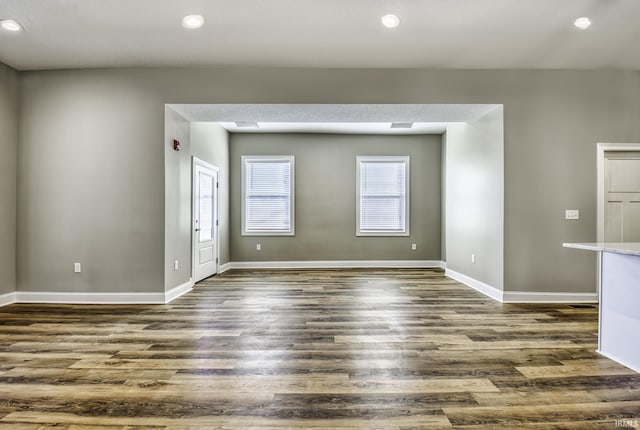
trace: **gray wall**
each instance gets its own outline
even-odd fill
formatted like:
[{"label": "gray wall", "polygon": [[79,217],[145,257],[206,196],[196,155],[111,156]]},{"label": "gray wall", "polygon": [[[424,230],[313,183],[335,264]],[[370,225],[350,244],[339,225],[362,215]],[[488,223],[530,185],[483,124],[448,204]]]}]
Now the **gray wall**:
[{"label": "gray wall", "polygon": [[[165,120],[165,142],[164,146],[165,166],[165,242],[164,284],[165,292],[190,281],[192,271],[191,266],[191,172],[190,123],[170,107],[166,107]],[[173,142],[174,138],[181,142],[181,150],[176,152],[173,148]],[[174,269],[174,260],[178,261],[178,270]]]},{"label": "gray wall", "polygon": [[[493,103],[505,105],[505,291],[543,291],[595,292],[595,255],[562,248],[561,242],[596,240],[596,141],[625,142],[640,141],[640,73],[610,70],[586,71],[422,70],[218,68],[117,69],[21,72],[18,222],[18,285],[20,289],[75,290],[163,290],[164,183],[163,136],[165,103]],[[70,264],[78,257],[95,264],[96,276],[81,279],[70,272]],[[581,220],[569,223],[563,220],[565,208],[581,209]],[[79,189],[81,183],[92,185],[105,192],[99,200]],[[84,209],[92,204],[97,210]],[[96,222],[101,228],[89,228]]]},{"label": "gray wall", "polygon": [[[231,261],[368,260],[440,260],[441,140],[439,135],[425,136],[389,136],[310,134],[230,134],[231,182]],[[410,237],[356,237],[356,155],[410,155]],[[295,155],[295,236],[241,236],[241,155]],[[417,251],[411,251],[411,243],[417,243]],[[261,243],[262,251],[256,251],[256,243]]]},{"label": "gray wall", "polygon": [[[18,182],[18,206],[17,289],[24,291],[87,292],[163,292],[164,230],[164,105],[139,86],[139,81],[105,72],[83,72],[27,73],[21,75]],[[80,274],[73,273],[73,262],[80,262],[83,268]]]},{"label": "gray wall", "polygon": [[16,71],[0,63],[0,295],[14,291],[16,283],[16,201],[17,152],[18,144],[18,75]]},{"label": "gray wall", "polygon": [[191,122],[191,154],[196,157],[213,165],[219,169],[219,206],[218,210],[219,224],[219,263],[220,265],[230,262],[230,246],[229,185],[230,181],[229,174],[229,135],[227,131],[219,125],[215,123],[201,122]]},{"label": "gray wall", "polygon": [[[498,107],[481,119],[473,123],[451,125],[447,127],[445,150],[446,154],[446,185],[445,189],[447,222],[445,229],[447,260],[447,268],[463,274],[502,290],[504,273],[503,260],[503,217],[504,213],[503,198],[504,171],[503,130],[503,107]],[[473,253],[476,257],[475,265],[470,259]]]}]

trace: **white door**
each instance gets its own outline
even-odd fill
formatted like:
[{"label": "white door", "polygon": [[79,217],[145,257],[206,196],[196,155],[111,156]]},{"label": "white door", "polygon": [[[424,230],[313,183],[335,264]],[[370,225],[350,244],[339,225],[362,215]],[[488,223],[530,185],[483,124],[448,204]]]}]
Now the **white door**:
[{"label": "white door", "polygon": [[624,151],[606,151],[605,156],[605,218],[604,241],[609,242],[640,242],[640,152]]},{"label": "white door", "polygon": [[193,199],[192,241],[193,247],[192,259],[193,263],[193,282],[197,282],[217,273],[218,261],[218,169],[194,157],[193,162],[193,185],[192,189]]}]

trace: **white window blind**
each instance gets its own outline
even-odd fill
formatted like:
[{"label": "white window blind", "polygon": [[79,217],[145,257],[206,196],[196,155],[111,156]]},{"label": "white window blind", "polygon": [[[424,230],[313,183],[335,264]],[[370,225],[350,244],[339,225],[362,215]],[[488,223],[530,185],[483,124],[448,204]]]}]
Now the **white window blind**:
[{"label": "white window blind", "polygon": [[243,235],[290,235],[294,234],[293,218],[294,209],[293,198],[293,170],[294,161],[292,156],[280,157],[263,156],[259,157],[243,156],[243,163]]},{"label": "white window blind", "polygon": [[357,157],[358,185],[358,224],[357,235],[362,236],[373,235],[388,236],[409,234],[408,207],[409,183],[408,185],[409,157],[394,157],[381,156],[377,157]]}]

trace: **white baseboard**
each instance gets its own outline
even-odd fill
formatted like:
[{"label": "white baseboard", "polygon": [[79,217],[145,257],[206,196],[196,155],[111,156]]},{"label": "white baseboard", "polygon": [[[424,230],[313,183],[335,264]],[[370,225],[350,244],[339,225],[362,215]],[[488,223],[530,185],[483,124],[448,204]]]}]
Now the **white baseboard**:
[{"label": "white baseboard", "polygon": [[10,292],[12,293],[8,293],[1,295],[0,296],[0,307],[12,304],[16,302],[16,296],[15,292]]},{"label": "white baseboard", "polygon": [[470,277],[450,269],[445,269],[445,275],[472,288],[477,291],[497,301],[502,302],[503,300],[503,291],[496,288],[483,282]]},{"label": "white baseboard", "polygon": [[[37,292],[21,291],[0,295],[0,307],[15,303],[46,303],[69,304],[165,304],[190,291],[193,287],[193,281],[189,281],[164,293],[102,293],[80,292]],[[277,262],[230,262],[219,266],[218,274],[231,269],[301,269],[344,268],[445,268],[446,264],[442,261],[430,260],[336,260],[332,261],[299,261]],[[598,303],[597,293],[543,292],[504,292],[490,285],[450,269],[445,269],[445,275],[472,288],[493,299],[505,303]]]},{"label": "white baseboard", "polygon": [[321,269],[344,268],[442,268],[443,262],[434,260],[331,260],[327,261],[277,261],[235,262],[227,263],[228,267],[224,270],[235,269]]},{"label": "white baseboard", "polygon": [[502,303],[598,303],[598,297],[596,293],[547,292],[515,292],[503,291],[485,283],[450,269],[445,269],[445,275],[474,289],[489,297]]},{"label": "white baseboard", "polygon": [[165,293],[102,293],[80,292],[35,292],[19,291],[15,293],[17,303],[41,303],[64,304],[165,304]]},{"label": "white baseboard", "polygon": [[188,281],[170,290],[165,292],[164,296],[164,304],[168,303],[182,295],[192,290],[194,284],[193,283],[191,277]]},{"label": "white baseboard", "polygon": [[229,262],[218,266],[218,274],[221,274],[231,269],[232,269],[232,263]]},{"label": "white baseboard", "polygon": [[67,304],[165,304],[188,292],[193,288],[193,284],[191,280],[164,293],[103,293],[81,292],[40,292],[20,291],[0,296],[0,306],[3,306],[14,303],[34,303]]},{"label": "white baseboard", "polygon": [[597,293],[582,293],[560,292],[504,292],[503,299],[503,303],[598,303],[598,297]]},{"label": "white baseboard", "polygon": [[100,293],[88,292],[47,292],[19,291],[2,296],[0,296],[0,306],[12,303],[77,304],[165,304],[190,291],[194,287],[191,278],[189,281],[163,293],[141,293],[133,292],[127,293],[105,292]]}]

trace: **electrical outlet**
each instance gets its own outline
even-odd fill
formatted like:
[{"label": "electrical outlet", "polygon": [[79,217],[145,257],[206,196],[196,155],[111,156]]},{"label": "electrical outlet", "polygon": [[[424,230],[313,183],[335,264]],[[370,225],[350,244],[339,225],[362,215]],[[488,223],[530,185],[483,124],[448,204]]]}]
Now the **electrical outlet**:
[{"label": "electrical outlet", "polygon": [[476,254],[471,254],[471,263],[474,264],[476,263]]},{"label": "electrical outlet", "polygon": [[261,244],[257,243],[259,244],[256,244],[256,249],[257,251],[261,251]]},{"label": "electrical outlet", "polygon": [[575,210],[565,210],[565,219],[568,220],[579,220],[580,218],[579,214],[579,210],[573,209]]},{"label": "electrical outlet", "polygon": [[81,263],[77,262],[75,263],[74,264],[74,272],[77,273],[81,273]]},{"label": "electrical outlet", "polygon": [[416,250],[417,248],[417,244],[413,243],[412,245],[411,243],[411,250]]},{"label": "electrical outlet", "polygon": [[179,269],[179,260],[175,260],[174,263],[174,271],[178,271]]}]

